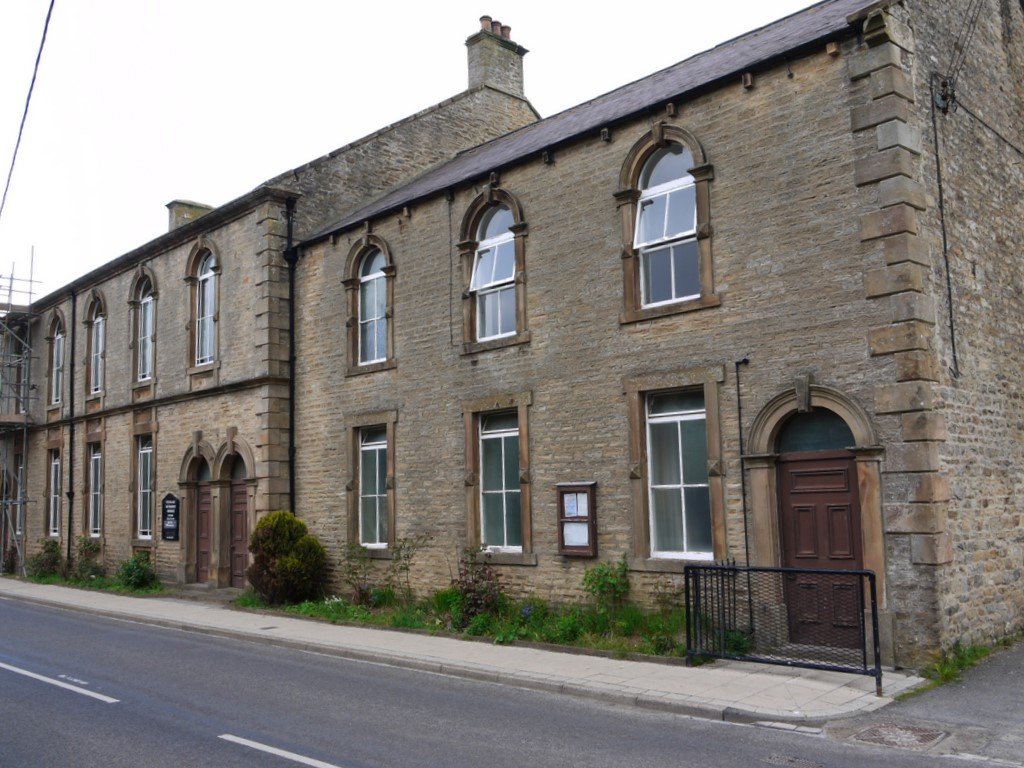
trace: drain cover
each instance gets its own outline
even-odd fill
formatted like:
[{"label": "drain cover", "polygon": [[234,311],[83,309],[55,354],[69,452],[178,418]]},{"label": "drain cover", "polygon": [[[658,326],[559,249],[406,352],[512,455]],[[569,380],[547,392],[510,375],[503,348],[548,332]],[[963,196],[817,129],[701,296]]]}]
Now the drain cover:
[{"label": "drain cover", "polygon": [[924,750],[934,745],[944,737],[947,733],[922,727],[896,724],[879,724],[871,727],[854,735],[854,739],[867,743],[897,748],[917,750]]},{"label": "drain cover", "polygon": [[824,768],[820,763],[810,761],[802,758],[776,754],[769,757],[765,758],[764,762],[772,765],[782,766],[785,768]]}]

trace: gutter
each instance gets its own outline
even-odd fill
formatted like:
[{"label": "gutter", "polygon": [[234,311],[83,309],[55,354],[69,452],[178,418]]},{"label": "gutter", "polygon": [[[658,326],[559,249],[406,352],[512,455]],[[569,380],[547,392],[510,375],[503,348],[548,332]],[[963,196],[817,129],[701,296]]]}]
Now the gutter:
[{"label": "gutter", "polygon": [[293,237],[295,209],[297,197],[291,196],[286,199],[286,212],[287,230],[284,257],[288,267],[288,293],[289,299],[288,322],[288,427],[288,465],[289,505],[294,515],[296,510],[296,492],[295,463],[296,453],[295,426],[296,367],[295,318],[296,269],[300,251],[294,246]]},{"label": "gutter", "polygon": [[69,400],[69,411],[72,418],[69,428],[68,479],[66,495],[68,499],[66,561],[70,564],[73,554],[74,528],[74,466],[75,444],[75,422],[73,418],[75,411],[75,393],[77,384],[75,378],[77,310],[77,293],[73,287],[70,291],[71,306],[70,333]]}]

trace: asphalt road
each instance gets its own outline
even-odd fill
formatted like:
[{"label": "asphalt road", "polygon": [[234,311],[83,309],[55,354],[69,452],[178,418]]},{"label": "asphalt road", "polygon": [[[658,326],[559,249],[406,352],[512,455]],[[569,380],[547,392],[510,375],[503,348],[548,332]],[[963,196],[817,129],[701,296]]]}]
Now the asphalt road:
[{"label": "asphalt road", "polygon": [[[336,766],[340,768],[435,766],[643,768],[649,766],[836,768],[935,768],[936,757],[912,752],[856,745],[817,736],[646,712],[512,688],[83,615],[0,599],[0,768],[163,766]],[[292,755],[270,754],[265,749],[284,750]]]}]

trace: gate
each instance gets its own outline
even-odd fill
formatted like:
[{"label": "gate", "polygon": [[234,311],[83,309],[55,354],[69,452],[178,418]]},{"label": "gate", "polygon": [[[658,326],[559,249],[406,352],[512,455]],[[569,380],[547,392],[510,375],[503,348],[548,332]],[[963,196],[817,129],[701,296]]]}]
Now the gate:
[{"label": "gate", "polygon": [[[685,567],[685,583],[687,659],[715,657],[874,676],[877,695],[881,695],[881,668],[875,574],[871,571],[706,565]],[[865,615],[870,611],[870,625]]]}]

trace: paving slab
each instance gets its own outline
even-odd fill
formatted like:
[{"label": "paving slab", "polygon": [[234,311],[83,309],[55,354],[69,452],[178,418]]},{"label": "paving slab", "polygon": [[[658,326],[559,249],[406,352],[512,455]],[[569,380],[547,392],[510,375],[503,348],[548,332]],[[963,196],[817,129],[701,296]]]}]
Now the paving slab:
[{"label": "paving slab", "polygon": [[919,678],[887,670],[883,677],[883,697],[875,696],[873,680],[855,675],[729,661],[692,667],[682,665],[618,659],[545,649],[491,644],[405,632],[332,624],[299,618],[237,610],[223,604],[170,597],[132,597],[0,577],[0,597],[130,621],[323,653],[340,657],[456,676],[693,716],[744,722],[766,721],[812,724],[870,711],[890,703],[893,695],[923,682]]}]

